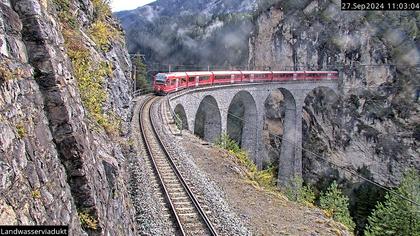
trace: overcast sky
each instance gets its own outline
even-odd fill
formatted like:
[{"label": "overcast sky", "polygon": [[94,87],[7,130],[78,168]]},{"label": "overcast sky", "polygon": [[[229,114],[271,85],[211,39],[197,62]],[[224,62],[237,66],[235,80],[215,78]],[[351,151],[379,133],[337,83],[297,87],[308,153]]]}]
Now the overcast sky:
[{"label": "overcast sky", "polygon": [[145,5],[151,2],[153,2],[156,0],[112,0],[111,3],[112,11],[116,11],[129,10],[137,8],[137,7]]}]

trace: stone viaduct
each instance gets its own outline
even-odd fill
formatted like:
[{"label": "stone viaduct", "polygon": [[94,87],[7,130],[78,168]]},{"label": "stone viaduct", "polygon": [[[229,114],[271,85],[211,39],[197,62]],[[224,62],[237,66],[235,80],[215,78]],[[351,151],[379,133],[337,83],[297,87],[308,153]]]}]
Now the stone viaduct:
[{"label": "stone viaduct", "polygon": [[[285,187],[289,185],[295,177],[302,175],[302,113],[305,99],[310,92],[317,88],[325,88],[333,91],[337,94],[337,88],[338,84],[337,80],[321,80],[316,82],[308,81],[292,81],[272,83],[256,83],[223,85],[208,87],[203,87],[181,91],[168,96],[171,109],[180,116],[183,121],[183,126],[193,132],[199,129],[203,132],[202,138],[208,141],[212,142],[224,132],[229,133],[232,125],[228,118],[228,114],[232,114],[230,109],[233,104],[241,103],[244,110],[240,119],[242,122],[242,130],[241,145],[250,155],[257,166],[261,168],[263,162],[267,157],[262,134],[265,117],[265,101],[274,90],[279,90],[283,93],[286,110],[284,120],[284,129],[282,145],[279,160],[279,170],[278,183],[280,187]],[[196,121],[200,118],[200,122]]]}]

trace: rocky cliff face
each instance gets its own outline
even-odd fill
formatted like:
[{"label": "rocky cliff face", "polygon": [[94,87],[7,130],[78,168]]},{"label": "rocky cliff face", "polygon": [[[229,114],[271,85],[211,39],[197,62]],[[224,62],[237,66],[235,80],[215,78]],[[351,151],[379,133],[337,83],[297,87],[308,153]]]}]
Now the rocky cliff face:
[{"label": "rocky cliff face", "polygon": [[[419,62],[419,40],[420,15],[413,12],[343,12],[335,1],[271,1],[267,8],[262,10],[256,21],[256,29],[251,39],[250,48],[250,64],[254,67],[270,67],[276,69],[313,70],[338,70],[341,74],[340,95],[321,89],[313,92],[306,100],[305,113],[303,117],[304,131],[304,180],[322,189],[333,179],[339,179],[356,202],[363,194],[367,201],[375,202],[378,198],[377,189],[367,188],[365,182],[328,163],[333,162],[340,166],[355,170],[361,174],[387,186],[396,186],[402,178],[402,173],[409,168],[420,169],[419,146]],[[267,127],[281,127],[281,109],[268,104],[280,104],[281,96],[277,95],[267,101]],[[275,155],[279,148],[281,140],[274,138],[273,134],[282,136],[281,128],[270,130],[272,154]],[[316,156],[326,158],[327,162]]]},{"label": "rocky cliff face", "polygon": [[70,235],[132,235],[136,233],[131,204],[127,195],[126,178],[124,168],[124,147],[123,143],[127,143],[127,125],[130,115],[131,86],[130,77],[130,64],[123,40],[110,40],[119,34],[118,26],[109,15],[101,14],[107,9],[102,1],[32,0],[1,0],[0,5],[0,131],[0,224],[55,224],[70,225]]}]

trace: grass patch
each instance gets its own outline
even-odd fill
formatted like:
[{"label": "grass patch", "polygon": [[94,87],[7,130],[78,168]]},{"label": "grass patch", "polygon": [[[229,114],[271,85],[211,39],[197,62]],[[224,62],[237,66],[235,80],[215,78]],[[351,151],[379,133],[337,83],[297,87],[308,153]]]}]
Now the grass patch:
[{"label": "grass patch", "polygon": [[39,189],[34,189],[31,193],[33,198],[36,199],[40,199],[41,197],[41,193]]},{"label": "grass patch", "polygon": [[4,81],[8,80],[12,80],[14,78],[13,73],[10,68],[9,68],[5,65],[2,63],[0,65],[0,79]]},{"label": "grass patch", "polygon": [[[237,143],[233,140],[225,133],[223,133],[216,142],[216,145],[221,148],[228,150],[229,154],[235,157],[238,163],[246,167],[247,171],[247,176],[253,185],[264,188],[278,195],[281,192],[277,190],[276,184],[277,177],[276,174],[275,167],[271,166],[264,170],[258,170],[256,166],[245,151],[241,149]],[[315,202],[316,196],[313,188],[309,185],[303,185],[303,181],[302,178],[295,178],[294,182],[290,188],[286,189],[284,193],[289,200],[295,201],[308,206],[313,206]]]},{"label": "grass patch", "polygon": [[69,44],[68,49],[68,53],[72,61],[75,77],[77,78],[77,82],[81,97],[84,107],[88,110],[90,118],[92,118],[110,134],[115,134],[119,132],[120,119],[115,114],[106,113],[103,109],[105,102],[107,101],[108,95],[104,86],[105,84],[105,78],[111,77],[112,70],[110,64],[104,61],[98,63],[94,63],[91,58],[89,51],[84,48],[79,46],[73,47]]},{"label": "grass patch", "polygon": [[20,123],[16,125],[16,128],[19,139],[23,139],[26,136],[27,132],[27,131],[23,123]]},{"label": "grass patch", "polygon": [[256,166],[249,157],[248,153],[240,148],[238,144],[233,140],[225,133],[223,133],[216,142],[216,145],[223,149],[227,149],[230,155],[235,156],[238,163],[246,167],[247,171],[247,175],[248,179],[258,186],[260,187],[272,189],[276,186],[276,180],[275,175],[274,168],[267,168],[269,169],[259,171]]},{"label": "grass patch", "polygon": [[98,228],[98,221],[86,211],[82,210],[84,211],[78,211],[78,215],[79,215],[80,222],[83,228],[95,230],[99,229]]},{"label": "grass patch", "polygon": [[16,80],[17,79],[30,77],[31,76],[30,69],[23,66],[14,62],[8,58],[2,57],[0,57],[0,81]]}]

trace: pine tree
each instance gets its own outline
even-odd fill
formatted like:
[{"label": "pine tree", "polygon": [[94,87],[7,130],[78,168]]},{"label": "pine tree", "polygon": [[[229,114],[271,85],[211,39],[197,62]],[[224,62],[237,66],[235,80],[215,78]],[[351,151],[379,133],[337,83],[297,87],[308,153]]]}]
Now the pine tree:
[{"label": "pine tree", "polygon": [[[369,236],[384,235],[395,235],[418,236],[420,235],[420,207],[408,201],[403,199],[395,194],[387,193],[385,197],[385,202],[377,204],[376,208],[372,214],[368,219],[368,225],[365,231],[365,235]],[[403,180],[400,185],[395,191],[397,193],[420,204],[420,178],[418,173],[413,170],[409,170],[405,175]]]},{"label": "pine tree", "polygon": [[151,90],[151,86],[148,80],[147,79],[147,68],[143,61],[143,60],[140,54],[135,54],[132,61],[135,68],[136,74],[136,89],[141,90],[145,92],[149,92]]},{"label": "pine tree", "polygon": [[352,219],[350,215],[348,207],[349,201],[348,197],[344,196],[341,191],[338,187],[337,183],[334,181],[327,190],[327,191],[322,193],[320,199],[320,207],[328,212],[332,215],[333,219],[347,226],[350,230],[354,230],[355,224]]}]

